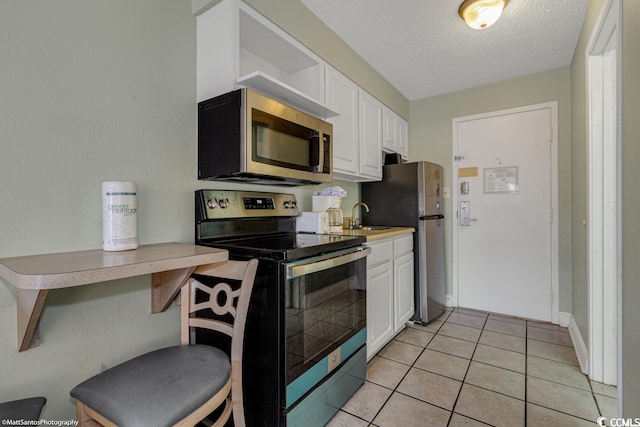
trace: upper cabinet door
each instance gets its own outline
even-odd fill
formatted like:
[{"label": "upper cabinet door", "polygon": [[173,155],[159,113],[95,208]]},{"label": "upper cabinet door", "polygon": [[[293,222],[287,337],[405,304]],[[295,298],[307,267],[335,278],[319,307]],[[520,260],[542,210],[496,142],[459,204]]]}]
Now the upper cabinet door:
[{"label": "upper cabinet door", "polygon": [[358,120],[358,86],[342,74],[327,65],[325,75],[325,104],[340,115],[328,119],[333,125],[333,163],[334,173],[340,173],[350,175],[358,175]]},{"label": "upper cabinet door", "polygon": [[397,152],[401,154],[402,158],[408,159],[408,128],[409,126],[407,122],[402,119],[399,119],[396,129],[398,137],[398,144],[397,146],[398,150]]},{"label": "upper cabinet door", "polygon": [[383,109],[383,131],[384,135],[383,144],[383,150],[387,152],[398,153],[406,160],[408,157],[408,123],[393,111],[385,106]]},{"label": "upper cabinet door", "polygon": [[360,108],[359,114],[360,120],[359,131],[360,129],[360,138],[359,169],[360,175],[376,179],[382,179],[382,142],[383,138],[382,129],[382,104],[376,99],[365,91],[360,90],[359,104]]},{"label": "upper cabinet door", "polygon": [[391,152],[397,152],[398,144],[397,138],[398,134],[397,130],[398,124],[398,117],[393,111],[386,107],[383,107],[383,130],[384,134],[383,145],[383,150]]}]

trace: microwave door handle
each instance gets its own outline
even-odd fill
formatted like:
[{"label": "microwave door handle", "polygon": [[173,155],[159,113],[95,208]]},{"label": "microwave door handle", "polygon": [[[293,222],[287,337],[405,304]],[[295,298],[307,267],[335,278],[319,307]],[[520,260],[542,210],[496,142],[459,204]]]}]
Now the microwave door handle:
[{"label": "microwave door handle", "polygon": [[318,164],[316,165],[311,165],[314,167],[314,171],[317,172],[322,172],[322,168],[324,163],[324,134],[319,132],[318,134],[312,137],[312,139],[314,138],[318,138],[318,151],[319,149],[318,158]]},{"label": "microwave door handle", "polygon": [[325,149],[325,142],[324,133],[320,133],[318,137],[319,139],[319,154],[318,159],[319,157],[319,163],[317,168],[317,172],[323,172],[324,159]]}]

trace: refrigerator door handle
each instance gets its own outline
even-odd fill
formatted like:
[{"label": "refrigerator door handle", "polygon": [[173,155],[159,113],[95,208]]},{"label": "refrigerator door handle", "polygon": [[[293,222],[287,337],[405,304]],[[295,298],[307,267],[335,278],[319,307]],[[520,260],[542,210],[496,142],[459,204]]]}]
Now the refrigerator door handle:
[{"label": "refrigerator door handle", "polygon": [[430,215],[422,216],[418,219],[423,220],[429,220],[444,219],[444,215],[442,214],[436,214],[434,215]]}]

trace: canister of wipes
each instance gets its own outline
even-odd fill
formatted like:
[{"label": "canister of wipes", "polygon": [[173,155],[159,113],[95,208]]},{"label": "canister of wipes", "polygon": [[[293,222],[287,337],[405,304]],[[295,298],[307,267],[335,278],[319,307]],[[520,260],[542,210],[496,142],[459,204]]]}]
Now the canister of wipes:
[{"label": "canister of wipes", "polygon": [[118,251],[136,249],[138,246],[137,223],[137,186],[135,182],[130,182],[110,181],[102,183],[103,234],[103,250],[108,251]]}]

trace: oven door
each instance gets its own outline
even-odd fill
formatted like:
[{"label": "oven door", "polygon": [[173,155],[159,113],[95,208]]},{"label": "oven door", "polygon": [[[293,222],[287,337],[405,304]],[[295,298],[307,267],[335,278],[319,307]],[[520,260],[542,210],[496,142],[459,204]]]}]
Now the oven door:
[{"label": "oven door", "polygon": [[285,264],[286,279],[285,283],[286,375],[286,407],[288,408],[320,383],[338,366],[366,344],[366,257],[370,252],[370,248],[358,247],[290,263]]}]

